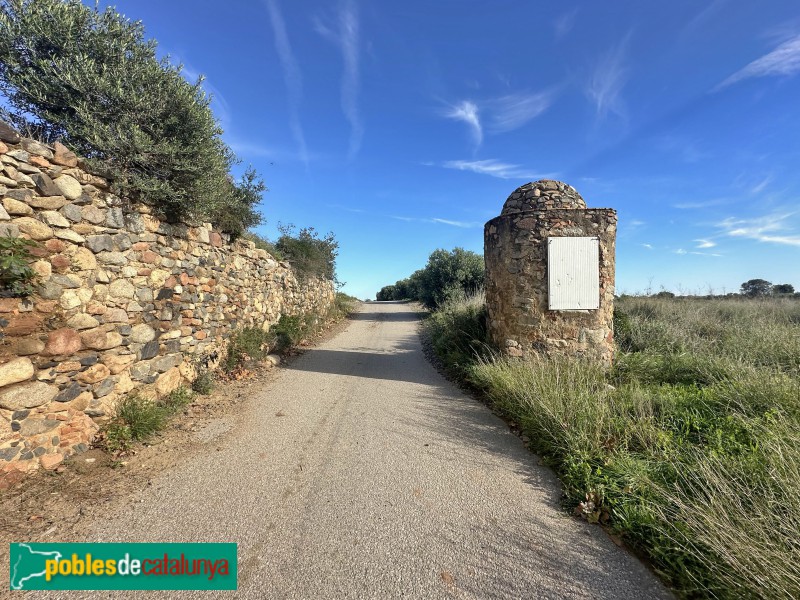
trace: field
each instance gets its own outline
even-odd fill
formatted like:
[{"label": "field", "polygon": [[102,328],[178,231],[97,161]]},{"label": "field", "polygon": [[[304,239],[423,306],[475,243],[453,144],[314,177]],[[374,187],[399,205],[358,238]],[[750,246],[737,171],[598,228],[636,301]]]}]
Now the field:
[{"label": "field", "polygon": [[451,370],[481,391],[503,415],[519,424],[533,448],[553,467],[563,482],[566,506],[591,522],[600,522],[649,560],[666,581],[685,597],[800,597],[800,301],[788,299],[761,300],[623,297],[616,303],[615,330],[619,353],[611,372],[576,360],[509,360],[498,358],[485,343],[483,299],[479,297],[450,303],[431,316],[426,325],[435,348]]}]

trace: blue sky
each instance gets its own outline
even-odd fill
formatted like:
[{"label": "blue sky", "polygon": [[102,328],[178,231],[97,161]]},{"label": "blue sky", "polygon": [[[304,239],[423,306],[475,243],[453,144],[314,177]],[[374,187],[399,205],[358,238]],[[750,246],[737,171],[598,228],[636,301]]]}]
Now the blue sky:
[{"label": "blue sky", "polygon": [[121,13],[144,22],[148,34],[192,76],[203,73],[228,142],[244,163],[257,167],[269,188],[262,207],[267,222],[258,232],[274,239],[278,222],[334,231],[341,244],[339,271],[347,292],[363,299],[423,266],[431,250],[459,246],[482,253],[482,228],[517,186],[541,178],[556,178],[575,186],[592,207],[613,207],[619,212],[617,291],[626,292],[666,289],[686,292],[737,291],[743,281],[758,277],[800,287],[800,8],[795,0],[704,0],[579,2],[440,0],[394,2],[285,0],[219,2],[174,0],[162,2],[128,0],[114,3]]}]

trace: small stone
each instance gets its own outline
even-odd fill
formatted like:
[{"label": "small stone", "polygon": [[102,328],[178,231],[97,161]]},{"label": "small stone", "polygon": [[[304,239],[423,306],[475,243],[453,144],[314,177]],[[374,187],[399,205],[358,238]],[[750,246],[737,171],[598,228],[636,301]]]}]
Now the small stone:
[{"label": "small stone", "polygon": [[53,149],[53,153],[52,162],[56,164],[68,167],[77,167],[78,161],[76,154],[71,151],[65,146],[59,142],[55,142]]},{"label": "small stone", "polygon": [[41,196],[58,196],[63,195],[61,191],[47,174],[43,173],[38,173],[31,176],[37,189]]},{"label": "small stone", "polygon": [[71,242],[79,244],[85,242],[85,238],[76,232],[70,229],[55,229],[55,235],[57,238],[64,239]]},{"label": "small stone", "polygon": [[56,300],[60,298],[63,292],[63,288],[55,283],[51,281],[46,281],[43,285],[39,286],[38,291],[40,297],[46,300]]},{"label": "small stone", "polygon": [[99,235],[88,236],[86,239],[86,244],[90,250],[91,250],[95,253],[99,253],[103,251],[113,251],[113,241],[111,235],[103,234]]},{"label": "small stone", "polygon": [[96,318],[84,313],[77,313],[67,321],[67,325],[73,329],[78,330],[90,329],[98,326],[99,322]]},{"label": "small stone", "polygon": [[62,175],[54,180],[54,185],[59,189],[61,194],[69,200],[73,200],[79,198],[83,193],[81,185],[76,179],[68,175]]},{"label": "small stone", "polygon": [[80,359],[79,363],[83,366],[91,366],[97,363],[99,359],[97,354],[91,354]]},{"label": "small stone", "polygon": [[37,141],[31,139],[23,138],[21,144],[24,150],[31,154],[42,156],[48,159],[53,158],[53,153],[47,146]]},{"label": "small stone", "polygon": [[9,125],[4,122],[0,121],[0,140],[13,144],[19,143],[21,139],[19,133],[15,130]]},{"label": "small stone", "polygon": [[106,251],[98,253],[97,257],[100,263],[120,266],[128,263],[128,259],[123,253],[119,252],[104,252]]},{"label": "small stone", "polygon": [[64,454],[56,453],[41,455],[40,462],[41,466],[46,470],[55,470],[60,464],[64,458]]},{"label": "small stone", "polygon": [[0,388],[14,383],[22,382],[32,378],[35,371],[31,360],[27,358],[17,358],[0,365]]},{"label": "small stone", "polygon": [[112,228],[121,228],[125,225],[123,212],[121,208],[118,207],[109,209],[106,216],[105,225]]},{"label": "small stone", "polygon": [[84,383],[91,384],[96,383],[104,379],[110,375],[110,371],[108,367],[101,363],[97,363],[81,373],[77,376],[77,380]]},{"label": "small stone", "polygon": [[33,215],[34,211],[28,204],[15,199],[13,198],[7,197],[2,199],[2,205],[9,215],[24,216],[28,216]]},{"label": "small stone", "polygon": [[111,308],[103,311],[102,315],[102,319],[104,323],[128,323],[128,316],[127,312],[123,309],[119,308]]},{"label": "small stone", "polygon": [[100,383],[94,387],[93,392],[95,398],[101,398],[106,396],[113,392],[115,389],[117,381],[115,377],[108,377]]},{"label": "small stone", "polygon": [[132,354],[128,355],[107,355],[103,357],[103,363],[108,367],[111,374],[114,375],[121,373],[136,360],[136,356]]},{"label": "small stone", "polygon": [[97,261],[94,254],[89,249],[79,246],[72,246],[68,251],[68,255],[72,263],[73,267],[81,271],[93,270],[97,268]]},{"label": "small stone", "polygon": [[155,339],[157,333],[149,326],[144,324],[140,324],[133,327],[130,336],[132,342],[137,343],[144,343],[149,342]]},{"label": "small stone", "polygon": [[55,211],[43,211],[41,214],[42,219],[51,227],[70,227],[70,222],[59,213]]},{"label": "small stone", "polygon": [[64,355],[70,355],[81,350],[83,344],[80,335],[74,329],[66,328],[62,328],[50,332],[48,339],[42,354],[49,356]]},{"label": "small stone", "polygon": [[7,221],[11,219],[10,215],[8,213],[4,207],[0,204],[0,221]]},{"label": "small stone", "polygon": [[33,197],[28,202],[32,207],[48,210],[58,210],[65,206],[68,202],[64,196],[60,195],[55,196],[41,197]]},{"label": "small stone", "polygon": [[68,407],[74,410],[79,411],[84,411],[88,407],[90,403],[93,399],[93,394],[90,392],[82,392],[73,400],[69,403]]},{"label": "small stone", "polygon": [[43,223],[31,217],[21,217],[13,221],[13,224],[17,226],[20,231],[28,235],[32,240],[41,241],[49,239],[53,237],[54,233],[52,229]]},{"label": "small stone", "polygon": [[181,354],[174,354],[154,359],[151,363],[151,371],[164,372],[183,363],[183,358]]},{"label": "small stone", "polygon": [[3,388],[0,392],[0,408],[15,411],[38,407],[51,401],[57,393],[57,388],[42,382],[35,382],[21,383]]},{"label": "small stone", "polygon": [[148,342],[143,345],[139,352],[139,356],[140,360],[147,360],[153,358],[158,355],[159,347],[159,343],[156,339]]},{"label": "small stone", "polygon": [[117,279],[110,284],[109,289],[110,295],[114,298],[133,298],[135,293],[135,288],[127,279]]},{"label": "small stone", "polygon": [[21,423],[20,434],[23,437],[28,437],[45,433],[51,431],[62,424],[62,421],[47,419],[38,419],[34,420],[29,418]]},{"label": "small stone", "polygon": [[181,385],[182,379],[178,368],[175,367],[160,375],[156,381],[155,386],[157,392],[161,395],[165,395],[173,391]]},{"label": "small stone", "polygon": [[71,222],[80,222],[82,219],[82,212],[79,206],[71,203],[65,205],[60,209],[60,213]]},{"label": "small stone", "polygon": [[16,341],[14,348],[14,352],[18,355],[23,356],[35,355],[41,353],[45,346],[45,343],[40,340],[33,338],[24,338]]},{"label": "small stone", "polygon": [[138,381],[142,380],[149,375],[150,371],[150,363],[146,361],[142,361],[135,364],[131,367],[129,373],[132,380]]},{"label": "small stone", "polygon": [[69,386],[62,390],[52,399],[56,402],[62,403],[69,402],[77,398],[83,391],[78,383],[73,382]]}]

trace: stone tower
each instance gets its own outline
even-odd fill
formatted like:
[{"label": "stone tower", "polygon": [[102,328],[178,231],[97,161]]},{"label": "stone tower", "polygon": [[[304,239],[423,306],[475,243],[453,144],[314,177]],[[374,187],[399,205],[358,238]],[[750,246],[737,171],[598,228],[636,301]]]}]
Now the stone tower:
[{"label": "stone tower", "polygon": [[610,365],[613,357],[613,309],[617,213],[612,209],[589,209],[581,196],[573,187],[558,181],[542,180],[519,187],[507,199],[500,215],[485,224],[486,297],[490,338],[504,353],[511,356],[550,355],[554,354],[586,358]]}]

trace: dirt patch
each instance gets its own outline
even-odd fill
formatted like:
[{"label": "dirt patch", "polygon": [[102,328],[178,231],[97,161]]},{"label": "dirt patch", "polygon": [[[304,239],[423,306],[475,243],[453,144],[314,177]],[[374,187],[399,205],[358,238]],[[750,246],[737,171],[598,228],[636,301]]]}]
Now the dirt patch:
[{"label": "dirt patch", "polygon": [[[220,440],[238,427],[242,414],[236,407],[257,393],[280,372],[280,368],[269,369],[263,367],[254,371],[251,377],[236,381],[216,382],[215,390],[207,396],[195,394],[190,404],[178,415],[172,419],[166,428],[146,444],[138,444],[125,456],[114,456],[99,448],[68,458],[57,471],[39,471],[13,488],[0,492],[0,548],[11,542],[30,541],[53,541],[81,539],[82,526],[87,519],[101,518],[116,507],[115,501],[127,498],[137,491],[153,484],[154,477],[199,453],[214,451]],[[331,338],[347,327],[349,319],[333,323],[314,339],[304,340],[302,347],[290,349],[283,357],[285,364],[291,364],[293,358],[304,353],[306,349]]]}]

